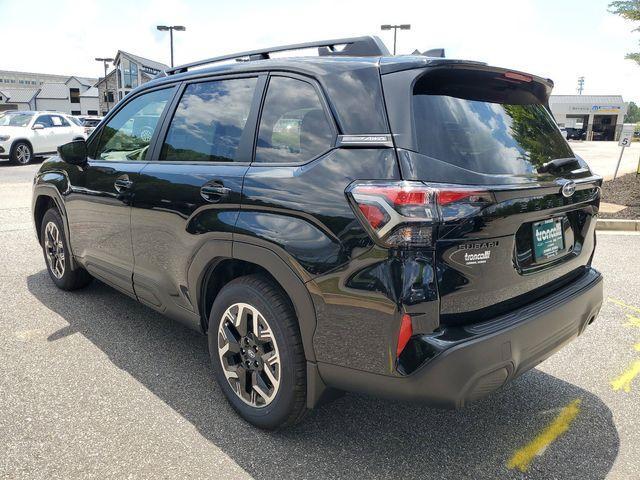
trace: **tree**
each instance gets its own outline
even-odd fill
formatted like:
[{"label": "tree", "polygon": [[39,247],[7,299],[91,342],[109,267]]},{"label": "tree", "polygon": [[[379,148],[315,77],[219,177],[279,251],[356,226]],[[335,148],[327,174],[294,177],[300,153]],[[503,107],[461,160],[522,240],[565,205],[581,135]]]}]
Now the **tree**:
[{"label": "tree", "polygon": [[629,102],[627,113],[624,118],[624,123],[636,123],[640,122],[640,109],[633,101]]},{"label": "tree", "polygon": [[[640,22],[640,0],[618,0],[620,1],[615,1],[609,4],[609,11],[631,21]],[[634,61],[640,65],[640,52],[636,52],[634,53],[629,53],[624,57]],[[640,31],[640,27],[636,27],[633,31]]]}]

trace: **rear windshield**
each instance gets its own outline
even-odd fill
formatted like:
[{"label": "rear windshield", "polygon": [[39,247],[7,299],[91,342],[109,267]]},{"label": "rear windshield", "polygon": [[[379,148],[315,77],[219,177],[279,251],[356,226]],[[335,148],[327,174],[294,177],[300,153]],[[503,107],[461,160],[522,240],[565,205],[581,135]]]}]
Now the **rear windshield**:
[{"label": "rear windshield", "polygon": [[540,91],[540,85],[533,82],[517,82],[502,78],[494,72],[472,72],[466,75],[459,72],[448,72],[444,75],[422,78],[415,86],[413,94],[413,111],[415,131],[419,153],[478,173],[524,175],[535,173],[538,167],[553,159],[574,157],[573,153],[543,103],[547,99]]}]

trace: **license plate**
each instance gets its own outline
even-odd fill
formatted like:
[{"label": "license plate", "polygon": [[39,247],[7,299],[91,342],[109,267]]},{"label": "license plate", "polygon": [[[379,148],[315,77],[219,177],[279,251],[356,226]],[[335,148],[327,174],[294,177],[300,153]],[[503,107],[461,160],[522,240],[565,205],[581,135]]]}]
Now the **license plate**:
[{"label": "license plate", "polygon": [[533,224],[533,235],[534,257],[536,261],[547,260],[557,256],[564,250],[565,245],[564,238],[563,223],[562,218],[553,218],[538,222]]}]

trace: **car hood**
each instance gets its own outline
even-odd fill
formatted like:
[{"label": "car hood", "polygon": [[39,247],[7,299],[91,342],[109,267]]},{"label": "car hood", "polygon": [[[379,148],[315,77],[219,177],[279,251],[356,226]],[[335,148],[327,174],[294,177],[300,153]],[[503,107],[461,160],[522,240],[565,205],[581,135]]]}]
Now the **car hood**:
[{"label": "car hood", "polygon": [[5,126],[0,126],[0,135],[7,135],[14,136],[20,134],[24,134],[28,129],[27,127]]}]

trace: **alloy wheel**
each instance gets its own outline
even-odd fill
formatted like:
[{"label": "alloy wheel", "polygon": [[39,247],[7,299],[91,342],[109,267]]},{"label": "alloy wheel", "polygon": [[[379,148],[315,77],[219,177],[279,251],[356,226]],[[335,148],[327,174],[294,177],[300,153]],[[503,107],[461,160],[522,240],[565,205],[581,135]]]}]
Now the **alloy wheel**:
[{"label": "alloy wheel", "polygon": [[31,153],[29,147],[25,144],[19,144],[16,148],[16,158],[19,164],[28,164],[30,161],[31,157]]},{"label": "alloy wheel", "polygon": [[45,237],[44,242],[45,254],[51,271],[54,276],[59,279],[63,277],[65,270],[65,253],[61,235],[57,225],[53,222],[48,222],[45,229]]},{"label": "alloy wheel", "polygon": [[270,404],[276,396],[280,385],[281,373],[281,364],[279,350],[272,330],[265,318],[255,307],[245,303],[237,303],[230,306],[224,313],[218,329],[218,352],[224,375],[235,394],[244,402],[252,407],[261,408]]}]

